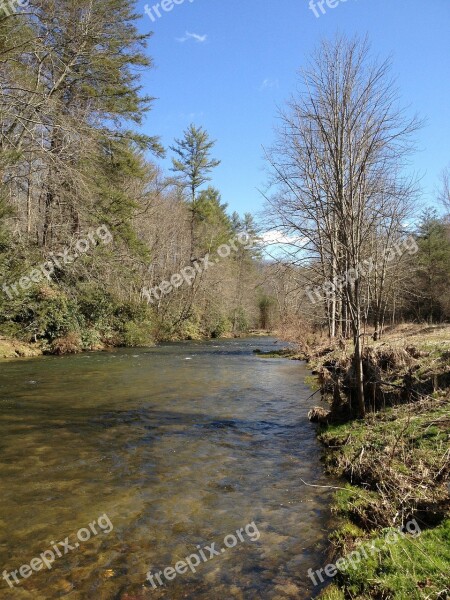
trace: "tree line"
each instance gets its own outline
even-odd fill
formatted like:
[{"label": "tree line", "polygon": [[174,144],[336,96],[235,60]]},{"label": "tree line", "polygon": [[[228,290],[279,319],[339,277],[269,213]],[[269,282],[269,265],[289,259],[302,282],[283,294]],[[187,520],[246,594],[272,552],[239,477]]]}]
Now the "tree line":
[{"label": "tree line", "polygon": [[[241,334],[257,327],[268,329],[306,326],[326,330],[330,338],[351,338],[355,345],[355,367],[361,384],[361,349],[367,328],[379,340],[386,325],[404,320],[443,321],[450,315],[448,280],[450,272],[449,218],[430,209],[420,214],[420,179],[407,168],[422,121],[402,108],[389,61],[373,60],[368,40],[341,36],[322,43],[301,75],[301,89],[283,109],[275,143],[266,153],[272,184],[263,218],[258,225],[251,214],[231,214],[211,182],[220,160],[214,156],[215,142],[203,127],[192,124],[165,150],[157,135],[144,135],[142,124],[155,99],[143,92],[140,83],[141,71],[153,68],[148,49],[151,35],[139,33],[133,0],[64,0],[57,2],[41,0],[19,13],[0,15],[0,174],[0,287],[15,282],[36,265],[74,246],[87,231],[106,226],[113,243],[97,247],[66,268],[55,268],[46,284],[32,284],[19,299],[0,292],[0,326],[2,334],[42,342],[57,351],[99,347],[103,344],[143,344],[153,340]],[[243,232],[250,234],[255,244],[238,247],[227,259],[197,275],[191,285],[183,286],[149,304],[145,292],[207,256]],[[272,257],[259,234],[272,230],[289,242],[285,255]],[[450,172],[445,172],[436,198],[449,214],[450,206]],[[173,169],[165,173],[158,165],[158,159],[169,153]]]},{"label": "tree line", "polygon": [[[300,90],[281,113],[276,143],[266,154],[271,168],[273,192],[267,196],[266,224],[290,239],[287,255],[274,267],[284,278],[284,302],[290,296],[289,317],[286,308],[282,309],[281,319],[295,318],[314,327],[325,327],[330,338],[351,339],[354,345],[354,368],[360,414],[365,414],[362,355],[365,334],[370,330],[375,340],[380,338],[386,325],[405,319],[443,321],[450,316],[449,278],[450,274],[449,220],[430,209],[418,215],[421,193],[418,177],[408,171],[408,160],[415,148],[415,135],[424,123],[416,116],[410,116],[402,106],[392,73],[391,62],[373,59],[368,39],[339,37],[322,43],[306,68],[301,71]],[[448,211],[449,178],[447,170],[443,176],[441,198]]]},{"label": "tree line", "polygon": [[[58,2],[42,0],[17,13],[0,15],[0,117],[1,121],[0,152],[1,187],[0,196],[0,276],[3,286],[13,283],[38,264],[74,245],[87,231],[103,226],[110,232],[114,242],[97,248],[66,268],[55,268],[46,285],[35,283],[19,297],[10,298],[4,288],[0,296],[0,326],[3,334],[43,342],[55,351],[99,347],[103,344],[142,344],[154,340],[241,333],[259,324],[258,296],[262,293],[258,246],[241,248],[212,271],[198,276],[193,285],[161,300],[155,307],[147,304],[141,290],[165,279],[245,230],[253,236],[257,235],[251,215],[229,214],[218,190],[209,184],[211,172],[220,162],[211,156],[214,142],[203,128],[192,124],[168,150],[163,148],[157,136],[143,134],[142,120],[152,106],[153,98],[143,93],[140,83],[141,72],[153,68],[147,49],[151,35],[138,33],[134,1],[128,0],[63,0]],[[173,156],[173,171],[163,173],[156,162],[168,152]]]}]

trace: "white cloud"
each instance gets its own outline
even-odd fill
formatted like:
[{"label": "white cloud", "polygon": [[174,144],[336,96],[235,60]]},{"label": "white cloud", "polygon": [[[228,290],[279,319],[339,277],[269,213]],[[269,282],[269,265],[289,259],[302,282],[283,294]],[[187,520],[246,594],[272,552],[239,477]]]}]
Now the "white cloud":
[{"label": "white cloud", "polygon": [[262,238],[263,244],[267,246],[272,245],[288,244],[289,245],[302,245],[306,242],[304,239],[298,236],[286,235],[276,231],[271,231],[263,233],[260,237]]},{"label": "white cloud", "polygon": [[204,112],[200,112],[196,113],[197,112],[193,112],[189,113],[180,113],[179,115],[180,119],[193,121],[204,117]]},{"label": "white cloud", "polygon": [[279,81],[278,79],[274,79],[266,78],[262,83],[259,89],[261,91],[263,91],[267,89],[275,88],[279,88]]},{"label": "white cloud", "polygon": [[191,39],[195,40],[197,42],[202,43],[206,41],[207,39],[207,34],[203,35],[202,35],[195,33],[191,33],[186,31],[185,36],[181,38],[176,38],[177,42],[183,43]]}]

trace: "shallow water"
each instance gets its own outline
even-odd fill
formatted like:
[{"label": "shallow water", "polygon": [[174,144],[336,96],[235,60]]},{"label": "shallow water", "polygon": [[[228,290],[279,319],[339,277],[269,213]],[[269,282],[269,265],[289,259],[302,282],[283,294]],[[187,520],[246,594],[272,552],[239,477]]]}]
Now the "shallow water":
[{"label": "shallow water", "polygon": [[[15,361],[0,364],[0,570],[14,571],[68,536],[73,550],[59,546],[62,556],[25,578],[17,574],[20,583],[12,589],[0,578],[0,598],[47,600],[63,597],[76,600],[198,599],[202,600],[310,598],[314,595],[306,574],[308,567],[321,568],[328,515],[329,490],[305,486],[300,479],[319,485],[330,483],[323,475],[318,442],[306,415],[312,404],[309,388],[303,383],[307,370],[301,363],[282,359],[261,359],[252,353],[255,348],[266,350],[276,348],[271,337],[240,340],[169,344],[154,348]],[[180,573],[162,586],[146,581],[146,574],[162,571],[214,542],[225,551],[198,566],[195,573]],[[236,546],[225,549],[224,537],[234,533]],[[79,535],[87,541],[77,539],[79,528],[89,528]]]}]

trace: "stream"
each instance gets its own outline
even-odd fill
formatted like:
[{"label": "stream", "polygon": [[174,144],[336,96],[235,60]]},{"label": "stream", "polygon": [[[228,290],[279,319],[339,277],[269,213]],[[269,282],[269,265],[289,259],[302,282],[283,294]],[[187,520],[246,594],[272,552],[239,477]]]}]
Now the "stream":
[{"label": "stream", "polygon": [[[330,490],[303,484],[330,485],[320,461],[321,449],[306,413],[316,402],[304,381],[309,372],[303,362],[258,357],[253,351],[278,349],[275,338],[261,338],[164,344],[156,347],[2,362],[0,368],[0,572],[17,570],[35,559],[34,567],[22,568],[10,582],[0,578],[0,599],[49,600],[63,597],[72,600],[227,599],[305,599],[315,596],[306,570],[324,566],[324,549],[329,521]],[[192,569],[184,559],[196,553],[197,559],[191,558]]]}]

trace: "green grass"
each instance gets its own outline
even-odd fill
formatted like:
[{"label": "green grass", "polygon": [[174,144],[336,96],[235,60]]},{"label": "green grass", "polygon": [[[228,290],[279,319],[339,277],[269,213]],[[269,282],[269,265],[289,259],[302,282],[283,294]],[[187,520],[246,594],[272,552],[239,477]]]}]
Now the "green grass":
[{"label": "green grass", "polygon": [[[335,494],[333,509],[338,521],[330,538],[336,557],[343,557],[369,541],[380,547],[380,552],[361,560],[357,566],[337,575],[333,584],[320,595],[323,600],[450,600],[450,531],[448,486],[450,473],[448,467],[450,403],[442,398],[392,408],[368,416],[363,420],[320,428],[319,437],[329,449],[326,455],[326,462],[330,470],[352,482],[346,484]],[[417,510],[421,517],[417,519],[423,531],[419,537],[408,536],[389,546],[384,540],[389,524],[398,523],[399,515],[415,515]]]},{"label": "green grass", "polygon": [[[361,456],[354,470],[356,474],[361,464],[370,470],[373,466],[370,461],[376,462],[378,471],[387,470],[402,473],[406,479],[413,480],[419,472],[423,472],[430,485],[434,483],[428,474],[435,472],[438,465],[442,465],[449,446],[448,434],[450,422],[449,402],[436,402],[435,406],[431,401],[424,409],[418,404],[397,407],[369,416],[364,421],[355,421],[341,425],[332,425],[322,430],[319,437],[324,444],[334,449],[327,459],[329,464],[334,464],[339,474],[344,474],[345,469],[350,467]],[[373,477],[380,477],[384,473],[378,472]]]},{"label": "green grass", "polygon": [[334,585],[326,589],[321,598],[328,600],[340,600],[348,597],[357,600],[367,600],[375,598],[398,600],[443,600],[450,597],[450,520],[446,520],[439,526],[422,532],[420,536],[398,536],[398,541],[386,542],[387,529],[369,540],[378,548],[380,552],[366,552],[367,558],[360,552],[360,562],[354,561],[355,569],[351,566],[335,577],[339,588]]},{"label": "green grass", "polygon": [[320,597],[323,600],[345,600],[345,596],[344,592],[334,585],[329,585],[326,589],[322,594]]}]

